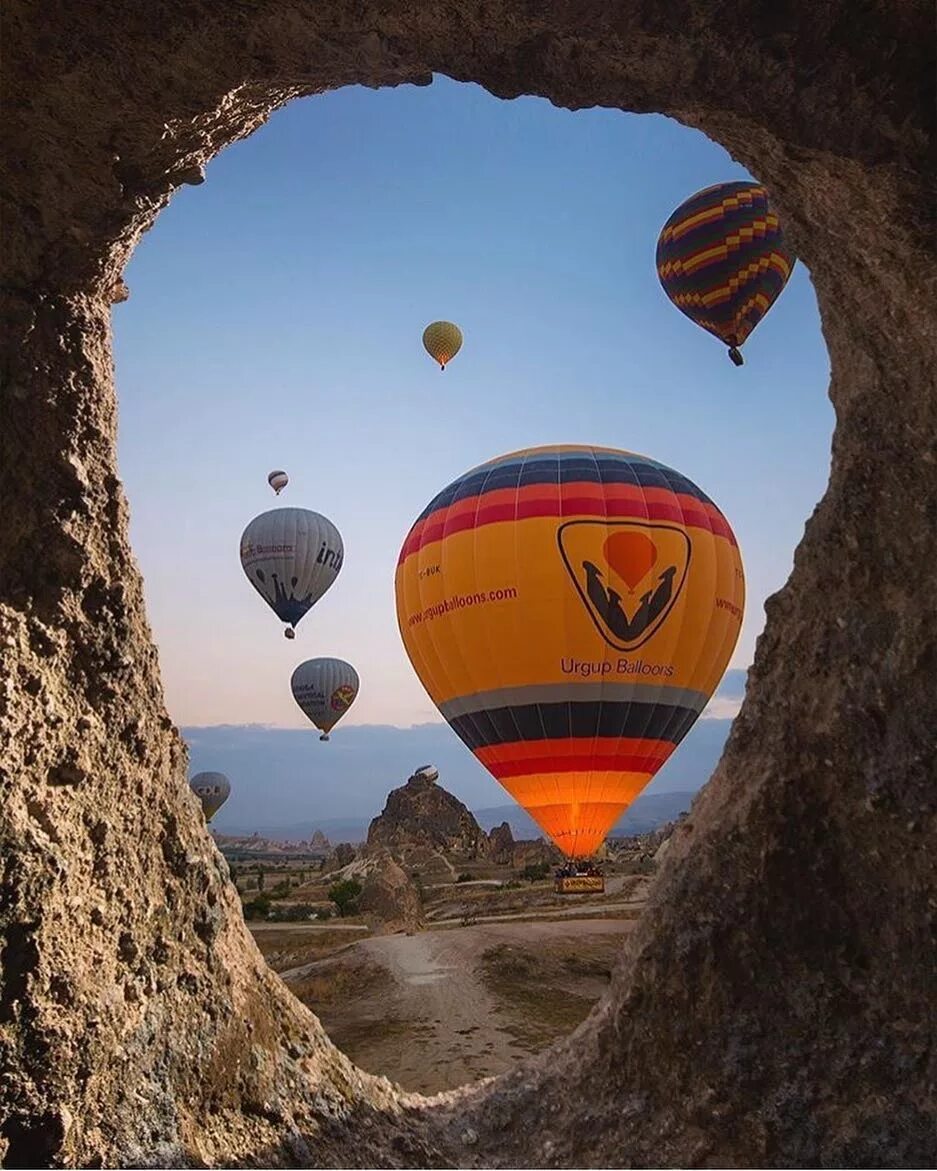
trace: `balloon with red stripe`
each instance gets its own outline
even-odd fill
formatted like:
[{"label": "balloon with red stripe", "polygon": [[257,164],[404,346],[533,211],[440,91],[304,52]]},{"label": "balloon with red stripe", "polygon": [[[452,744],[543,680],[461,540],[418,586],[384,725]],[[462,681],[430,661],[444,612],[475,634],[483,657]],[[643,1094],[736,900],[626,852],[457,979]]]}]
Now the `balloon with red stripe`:
[{"label": "balloon with red stripe", "polygon": [[714,502],[686,476],[650,458],[615,449],[566,445],[521,450],[470,470],[437,495],[417,519],[403,543],[396,572],[397,617],[405,649],[423,685],[458,737],[569,857],[588,856],[663,765],[702,712],[726,668],[738,637],[744,609],[744,577],[738,546],[729,523]]},{"label": "balloon with red stripe", "polygon": [[752,181],[737,181],[710,186],[687,199],[671,214],[659,236],[656,253],[657,275],[666,294],[682,313],[730,347],[729,355],[737,366],[744,364],[739,349],[781,294],[797,261],[786,243],[780,219],[771,205],[767,189]]}]

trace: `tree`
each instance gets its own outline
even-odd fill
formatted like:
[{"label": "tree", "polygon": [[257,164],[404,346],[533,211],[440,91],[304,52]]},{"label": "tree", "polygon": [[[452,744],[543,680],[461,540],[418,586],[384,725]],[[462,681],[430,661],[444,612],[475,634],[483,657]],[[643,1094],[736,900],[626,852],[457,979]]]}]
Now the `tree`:
[{"label": "tree", "polygon": [[258,866],[257,871],[257,888],[260,892],[264,890],[265,873],[262,866]]},{"label": "tree", "polygon": [[271,906],[270,899],[266,896],[262,894],[256,898],[243,904],[243,911],[245,919],[266,918]]},{"label": "tree", "polygon": [[353,879],[347,879],[333,884],[328,891],[328,898],[337,905],[340,916],[344,917],[357,912],[356,900],[362,890],[362,885]]},{"label": "tree", "polygon": [[521,876],[532,883],[547,877],[551,868],[548,862],[527,864],[522,871]]}]

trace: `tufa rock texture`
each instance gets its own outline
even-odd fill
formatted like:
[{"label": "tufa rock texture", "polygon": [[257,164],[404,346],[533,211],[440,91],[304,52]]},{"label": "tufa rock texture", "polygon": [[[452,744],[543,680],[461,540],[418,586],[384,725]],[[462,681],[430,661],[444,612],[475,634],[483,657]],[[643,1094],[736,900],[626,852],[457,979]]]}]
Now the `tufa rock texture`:
[{"label": "tufa rock texture", "polygon": [[510,825],[506,820],[491,830],[488,841],[488,853],[492,860],[499,864],[510,864],[513,854],[515,843]]},{"label": "tufa rock texture", "polygon": [[[0,1148],[6,1166],[662,1166],[929,1166],[937,1162],[937,894],[937,686],[937,365],[933,10],[925,1],[675,0],[658,4],[500,0],[454,3],[163,0],[157,7],[89,0],[73,6],[4,5],[4,335],[0,363],[0,914]],[[167,717],[115,460],[116,408],[110,316],[132,248],[179,184],[199,182],[204,164],[287,101],[344,85],[429,84],[433,71],[481,84],[500,97],[539,93],[558,105],[662,112],[707,132],[770,186],[819,297],[837,419],[828,489],[805,528],[788,585],[770,601],[743,707],[717,772],[667,849],[649,909],[631,936],[606,1001],[566,1043],[499,1080],[424,1102],[354,1070],[262,961],[245,927],[224,865],[185,782],[185,750]]]},{"label": "tufa rock texture", "polygon": [[414,882],[386,850],[379,850],[369,856],[367,869],[360,880],[362,884],[362,891],[357,901],[360,911],[369,916],[374,930],[380,934],[403,930],[414,931],[421,926],[422,905],[419,892]]},{"label": "tufa rock texture", "polygon": [[489,839],[466,806],[434,781],[414,773],[405,784],[389,793],[382,813],[373,819],[369,827],[367,842],[368,848],[385,847],[398,856],[405,856],[414,850],[429,849],[470,858],[487,853]]}]

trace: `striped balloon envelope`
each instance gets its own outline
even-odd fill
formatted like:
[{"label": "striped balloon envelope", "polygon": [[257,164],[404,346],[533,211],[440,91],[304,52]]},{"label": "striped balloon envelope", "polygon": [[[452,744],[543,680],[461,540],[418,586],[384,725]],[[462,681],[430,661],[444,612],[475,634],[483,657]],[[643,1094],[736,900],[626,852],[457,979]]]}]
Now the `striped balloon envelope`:
[{"label": "striped balloon envelope", "polygon": [[615,449],[553,445],[514,452],[469,471],[436,496],[416,520],[402,547],[396,572],[397,615],[404,646],[420,680],[446,720],[477,758],[569,857],[588,856],[669,757],[701,713],[722,676],[737,641],[744,609],[744,576],[736,538],[718,507],[691,480],[653,459]]},{"label": "striped balloon envelope", "polygon": [[771,209],[767,189],[751,181],[738,181],[711,186],[695,194],[678,207],[664,225],[657,242],[656,261],[659,279],[668,297],[686,316],[730,347],[730,356],[736,365],[742,365],[740,348],[783,290],[795,263],[795,257],[785,243],[778,215]]}]

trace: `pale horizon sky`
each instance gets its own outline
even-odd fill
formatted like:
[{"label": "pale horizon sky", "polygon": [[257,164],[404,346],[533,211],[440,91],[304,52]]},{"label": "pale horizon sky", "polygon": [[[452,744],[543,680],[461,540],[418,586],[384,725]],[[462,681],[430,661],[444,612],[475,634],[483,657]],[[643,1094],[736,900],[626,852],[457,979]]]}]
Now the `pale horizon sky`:
[{"label": "pale horizon sky", "polygon": [[[347,89],[290,104],[252,137],[228,149],[209,165],[203,186],[181,190],[141,242],[125,274],[132,298],[114,309],[120,468],[131,507],[131,537],[141,569],[170,712],[178,725],[251,724],[310,727],[289,693],[289,674],[304,658],[335,654],[355,664],[362,691],[343,724],[415,724],[440,719],[406,659],[395,620],[393,579],[398,550],[413,520],[435,493],[472,466],[516,448],[545,443],[595,443],[647,453],[693,478],[725,512],[740,542],[749,587],[746,619],[731,667],[748,667],[763,623],[763,599],[785,583],[803,527],[827,481],[833,414],[827,396],[829,364],[808,271],[799,262],[785,292],[744,348],[746,366],[733,368],[722,345],[684,318],[663,295],[653,266],[657,232],[676,205],[703,186],[748,175],[720,146],[668,119],[603,110],[565,112],[538,98],[498,101],[480,88],[437,77],[431,88]],[[343,533],[346,560],[334,586],[299,624],[294,642],[245,578],[237,557],[240,534],[253,515],[278,506],[308,507],[327,515]],[[420,346],[423,327],[438,317],[457,321],[466,335],[463,350],[442,375]],[[278,499],[265,484],[268,471],[286,469],[292,482]]]}]

